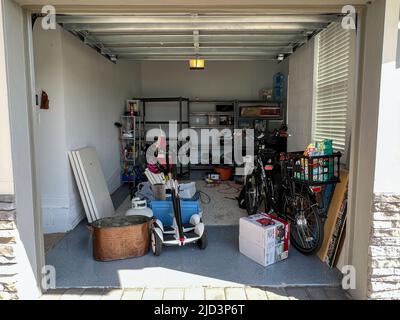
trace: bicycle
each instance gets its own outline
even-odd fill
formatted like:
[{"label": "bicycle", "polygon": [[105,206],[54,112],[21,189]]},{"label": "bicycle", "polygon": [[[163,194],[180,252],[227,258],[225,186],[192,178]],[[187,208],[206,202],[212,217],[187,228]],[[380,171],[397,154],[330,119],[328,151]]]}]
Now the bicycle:
[{"label": "bicycle", "polygon": [[309,255],[316,253],[321,247],[324,237],[324,229],[316,194],[322,191],[322,185],[339,182],[340,162],[341,153],[336,153],[331,156],[306,157],[301,153],[282,153],[278,154],[275,150],[262,148],[263,139],[257,139],[259,145],[257,149],[254,168],[252,174],[246,177],[245,192],[246,208],[250,216],[257,213],[264,202],[265,212],[273,212],[290,223],[291,241],[295,248],[304,254]]}]

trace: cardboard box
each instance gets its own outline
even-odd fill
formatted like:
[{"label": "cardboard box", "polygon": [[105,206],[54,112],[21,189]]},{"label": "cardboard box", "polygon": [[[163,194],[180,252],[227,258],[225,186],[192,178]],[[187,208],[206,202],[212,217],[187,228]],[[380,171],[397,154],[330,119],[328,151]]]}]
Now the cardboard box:
[{"label": "cardboard box", "polygon": [[264,118],[273,117],[279,117],[280,115],[280,108],[278,107],[257,106],[252,106],[254,107],[242,107],[241,110],[241,116],[244,117],[266,117]]},{"label": "cardboard box", "polygon": [[290,232],[289,223],[281,219],[269,214],[258,214],[252,216],[241,218],[240,221],[239,248],[241,253],[265,267],[288,258],[289,247],[290,243]]}]

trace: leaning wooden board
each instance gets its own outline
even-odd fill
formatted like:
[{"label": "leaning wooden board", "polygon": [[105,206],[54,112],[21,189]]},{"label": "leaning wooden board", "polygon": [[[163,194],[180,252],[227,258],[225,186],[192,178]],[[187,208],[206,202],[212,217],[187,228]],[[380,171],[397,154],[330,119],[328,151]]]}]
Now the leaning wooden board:
[{"label": "leaning wooden board", "polygon": [[109,191],[106,184],[105,178],[100,165],[95,148],[85,148],[80,150],[76,150],[75,152],[82,173],[83,179],[88,191],[89,197],[93,205],[96,218],[99,219],[113,216],[115,214],[115,210],[111,198]]},{"label": "leaning wooden board", "polygon": [[317,254],[321,261],[326,262],[329,248],[335,229],[342,205],[345,200],[347,192],[349,177],[348,171],[342,170],[340,175],[341,181],[340,183],[336,185],[335,189],[330,205],[327,219],[325,223],[324,230],[324,240],[320,250],[319,250]]}]

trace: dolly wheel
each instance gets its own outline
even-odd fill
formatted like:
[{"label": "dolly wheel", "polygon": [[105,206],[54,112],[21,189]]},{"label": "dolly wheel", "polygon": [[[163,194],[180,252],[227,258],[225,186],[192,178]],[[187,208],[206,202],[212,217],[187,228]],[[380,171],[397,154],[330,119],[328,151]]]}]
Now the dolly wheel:
[{"label": "dolly wheel", "polygon": [[161,240],[158,236],[154,229],[151,232],[151,249],[153,253],[155,256],[159,256],[161,254],[162,250],[162,242]]},{"label": "dolly wheel", "polygon": [[203,250],[207,248],[208,242],[207,232],[204,230],[202,237],[197,241],[197,244],[200,249]]}]

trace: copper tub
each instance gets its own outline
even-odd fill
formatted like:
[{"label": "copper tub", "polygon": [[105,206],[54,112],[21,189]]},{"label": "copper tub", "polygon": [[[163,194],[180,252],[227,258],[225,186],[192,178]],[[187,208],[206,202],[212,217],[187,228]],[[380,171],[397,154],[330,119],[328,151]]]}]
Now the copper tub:
[{"label": "copper tub", "polygon": [[150,237],[149,238],[150,223],[151,219],[144,216],[131,216],[127,217],[113,217],[101,219],[92,223],[93,237],[93,256],[95,260],[102,261],[111,261],[143,256],[149,251],[149,247]]}]

